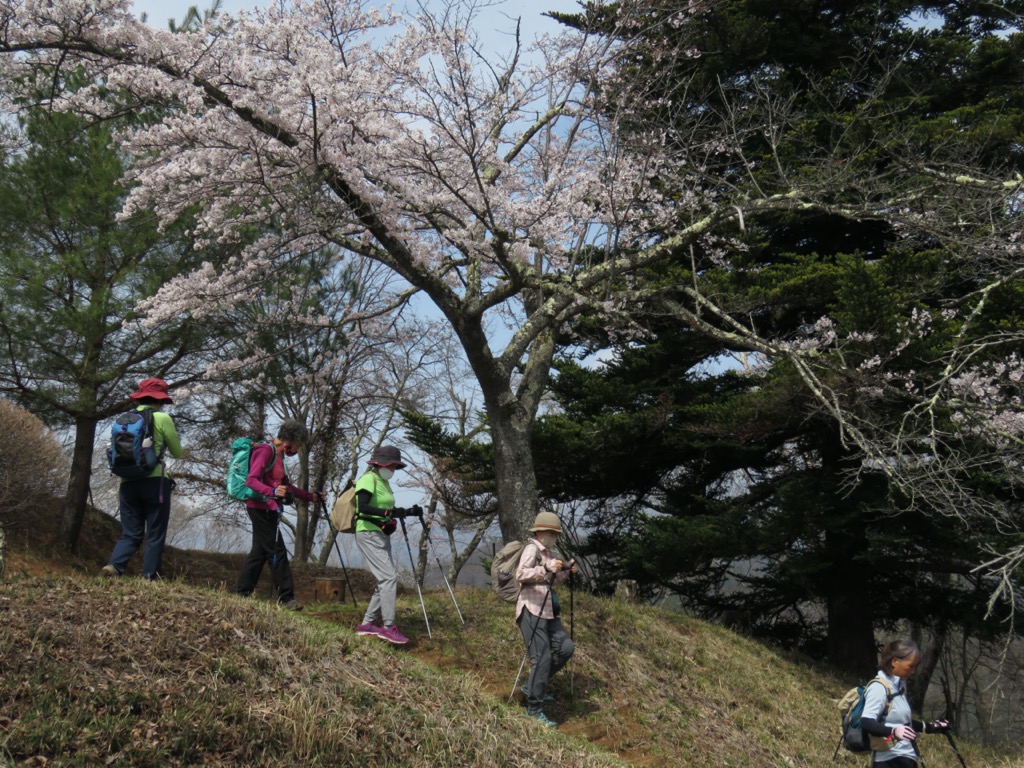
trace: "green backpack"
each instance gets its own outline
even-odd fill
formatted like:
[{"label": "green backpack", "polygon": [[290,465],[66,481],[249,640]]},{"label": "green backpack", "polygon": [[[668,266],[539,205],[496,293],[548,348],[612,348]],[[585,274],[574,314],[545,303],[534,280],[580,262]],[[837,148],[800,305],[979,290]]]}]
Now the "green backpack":
[{"label": "green backpack", "polygon": [[[265,501],[266,497],[247,486],[246,481],[249,473],[251,454],[254,445],[259,444],[247,437],[238,437],[232,444],[232,456],[229,466],[226,483],[226,487],[229,497],[242,501]],[[276,451],[271,443],[272,450],[276,459]]]}]

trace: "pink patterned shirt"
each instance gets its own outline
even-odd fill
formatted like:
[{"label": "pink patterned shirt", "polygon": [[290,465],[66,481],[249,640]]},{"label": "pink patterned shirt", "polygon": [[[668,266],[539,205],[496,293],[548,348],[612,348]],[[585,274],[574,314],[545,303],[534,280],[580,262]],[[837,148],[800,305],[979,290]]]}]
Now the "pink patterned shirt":
[{"label": "pink patterned shirt", "polygon": [[[537,539],[531,539],[523,549],[515,575],[522,586],[517,601],[515,617],[517,621],[524,607],[532,614],[545,619],[554,619],[552,596],[549,596],[553,565],[558,558]],[[569,570],[562,570],[555,575],[554,584],[561,584],[568,578]]]}]

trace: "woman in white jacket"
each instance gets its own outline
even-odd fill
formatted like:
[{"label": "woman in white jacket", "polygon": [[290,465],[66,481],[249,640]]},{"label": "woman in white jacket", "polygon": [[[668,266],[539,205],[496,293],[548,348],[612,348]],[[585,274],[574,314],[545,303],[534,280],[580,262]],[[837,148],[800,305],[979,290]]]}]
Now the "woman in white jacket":
[{"label": "woman in white jacket", "polygon": [[949,730],[949,723],[943,719],[926,723],[913,719],[910,704],[906,694],[906,681],[915,671],[923,655],[914,640],[900,639],[889,642],[882,648],[879,674],[865,687],[865,703],[861,723],[864,732],[885,742],[887,748],[872,752],[872,765],[887,768],[918,768],[921,763],[916,741],[919,733],[943,733]]}]

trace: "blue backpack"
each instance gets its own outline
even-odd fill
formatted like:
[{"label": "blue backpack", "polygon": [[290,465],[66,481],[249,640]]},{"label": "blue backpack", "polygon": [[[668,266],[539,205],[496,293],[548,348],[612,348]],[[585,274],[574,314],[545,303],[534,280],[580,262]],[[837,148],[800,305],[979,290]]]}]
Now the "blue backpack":
[{"label": "blue backpack", "polygon": [[155,450],[153,424],[153,408],[144,408],[123,413],[116,417],[111,427],[111,441],[107,451],[108,466],[113,474],[125,479],[136,479],[148,477],[160,463],[160,457]]}]

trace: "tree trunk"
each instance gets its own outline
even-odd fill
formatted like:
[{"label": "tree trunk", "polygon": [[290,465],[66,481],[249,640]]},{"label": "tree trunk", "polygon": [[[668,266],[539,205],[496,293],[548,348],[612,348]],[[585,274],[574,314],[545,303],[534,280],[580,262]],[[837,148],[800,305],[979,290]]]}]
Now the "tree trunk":
[{"label": "tree trunk", "polygon": [[472,322],[452,311],[447,314],[458,334],[469,363],[477,379],[483,397],[491,435],[500,531],[505,541],[525,539],[539,509],[539,505],[531,437],[536,414],[548,380],[555,347],[553,331],[549,329],[538,334],[525,354],[525,358],[500,361],[492,357],[488,341],[478,317]]},{"label": "tree trunk", "polygon": [[828,630],[827,645],[827,657],[832,666],[861,678],[877,671],[878,657],[874,629],[874,608],[865,588],[864,580],[850,576],[861,573],[862,567],[854,559],[854,555],[861,553],[867,546],[866,534],[862,528],[852,524],[844,529],[827,534],[826,544],[828,557],[832,565],[829,571],[829,586],[826,596]]},{"label": "tree trunk", "polygon": [[828,630],[827,651],[828,659],[832,666],[861,678],[872,675],[877,669],[878,660],[873,629],[873,612],[869,599],[863,593],[860,585],[853,580],[849,591],[829,595],[827,602],[828,614]]},{"label": "tree trunk", "polygon": [[454,585],[463,568],[476,551],[480,543],[493,522],[497,514],[490,514],[480,521],[476,528],[472,539],[459,553],[453,529],[446,529],[449,547],[452,557],[452,561],[448,573],[449,582]]},{"label": "tree trunk", "polygon": [[63,502],[57,544],[67,552],[76,553],[78,543],[84,520],[85,511],[90,489],[91,470],[96,432],[97,420],[89,415],[76,418],[75,437],[70,474],[65,497]]},{"label": "tree trunk", "polygon": [[528,529],[532,525],[539,510],[538,494],[531,443],[532,418],[521,413],[517,403],[515,407],[488,407],[494,453],[494,466],[499,512],[499,525],[504,541],[523,540],[529,537]]},{"label": "tree trunk", "polygon": [[[909,697],[914,709],[915,713],[920,713],[925,702],[925,697],[942,653],[946,644],[947,630],[944,626],[929,627],[925,632],[922,627],[915,625],[911,632],[911,638],[918,644],[922,651],[922,658],[914,675],[909,679],[907,684]],[[930,638],[930,642],[924,642],[926,633]]]},{"label": "tree trunk", "polygon": [[843,445],[834,426],[830,430],[830,439],[822,443],[822,458],[827,476],[823,490],[828,512],[834,523],[826,529],[824,560],[828,563],[825,591],[827,611],[828,634],[826,648],[828,660],[834,667],[861,678],[872,675],[877,670],[878,654],[874,630],[875,608],[866,586],[871,579],[863,578],[864,566],[857,559],[870,548],[863,510],[877,499],[883,489],[865,481],[859,482],[852,493],[842,493],[844,483],[859,464],[860,458]]},{"label": "tree trunk", "polygon": [[422,524],[416,552],[416,562],[415,566],[416,570],[414,574],[421,586],[425,586],[425,576],[428,565],[428,547],[427,530]]}]

